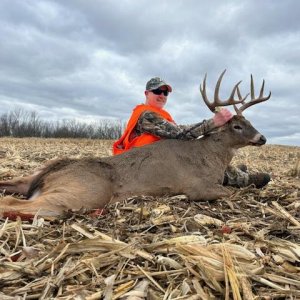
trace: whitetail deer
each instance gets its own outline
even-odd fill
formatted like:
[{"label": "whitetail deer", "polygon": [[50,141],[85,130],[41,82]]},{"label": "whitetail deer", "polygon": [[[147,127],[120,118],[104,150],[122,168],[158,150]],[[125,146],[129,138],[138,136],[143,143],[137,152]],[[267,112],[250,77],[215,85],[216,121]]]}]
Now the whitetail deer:
[{"label": "whitetail deer", "polygon": [[[230,194],[229,190],[222,186],[224,171],[232,159],[235,149],[249,145],[259,146],[265,144],[266,140],[242,115],[242,111],[250,106],[270,98],[271,92],[267,97],[263,97],[264,81],[261,88],[259,97],[255,99],[253,79],[251,75],[251,98],[250,102],[245,102],[246,97],[242,97],[239,90],[239,83],[235,85],[229,99],[225,101],[219,100],[219,90],[224,71],[219,78],[215,90],[213,103],[209,101],[206,94],[206,74],[200,89],[203,99],[213,113],[217,106],[234,105],[237,114],[227,123],[210,134],[201,138],[187,141],[167,139],[111,157],[71,160],[73,159],[63,159],[50,162],[36,173],[30,176],[7,181],[0,182],[0,190],[9,194],[19,193],[25,195],[28,200],[20,200],[11,196],[7,196],[0,200],[0,212],[15,211],[23,213],[46,215],[59,215],[65,210],[86,208],[91,209],[102,208],[109,203],[120,201],[135,195],[159,196],[185,194],[191,200],[213,200]],[[233,99],[237,93],[238,99]],[[242,105],[239,109],[236,104]]]}]

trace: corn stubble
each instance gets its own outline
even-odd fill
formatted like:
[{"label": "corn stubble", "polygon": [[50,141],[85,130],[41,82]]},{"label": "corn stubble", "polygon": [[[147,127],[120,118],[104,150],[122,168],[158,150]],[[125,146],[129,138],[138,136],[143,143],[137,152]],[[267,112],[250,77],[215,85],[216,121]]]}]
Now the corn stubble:
[{"label": "corn stubble", "polygon": [[[14,220],[0,219],[0,299],[7,299],[141,299],[300,299],[300,240],[299,147],[268,145],[261,148],[243,148],[234,160],[234,164],[245,163],[251,171],[266,171],[272,174],[272,181],[265,189],[259,190],[249,187],[242,189],[232,189],[232,196],[212,202],[189,202],[184,195],[160,198],[145,197],[133,197],[124,202],[107,207],[102,215],[87,211],[69,212],[57,219],[36,218],[28,220]],[[2,138],[0,149],[0,179],[29,174],[46,160],[63,157],[111,156],[111,141],[91,140],[23,139]]]}]

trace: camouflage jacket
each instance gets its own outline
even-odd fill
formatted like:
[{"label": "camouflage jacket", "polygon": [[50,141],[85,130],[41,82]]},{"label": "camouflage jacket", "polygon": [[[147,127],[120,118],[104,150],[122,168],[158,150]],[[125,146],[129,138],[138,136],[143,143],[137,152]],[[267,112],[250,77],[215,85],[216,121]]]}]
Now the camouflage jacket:
[{"label": "camouflage jacket", "polygon": [[162,138],[187,140],[194,139],[202,135],[204,135],[216,128],[214,124],[212,119],[202,121],[202,122],[190,125],[177,125],[166,120],[154,112],[149,111],[145,111],[139,118],[135,130],[135,135],[140,135],[146,132]]}]

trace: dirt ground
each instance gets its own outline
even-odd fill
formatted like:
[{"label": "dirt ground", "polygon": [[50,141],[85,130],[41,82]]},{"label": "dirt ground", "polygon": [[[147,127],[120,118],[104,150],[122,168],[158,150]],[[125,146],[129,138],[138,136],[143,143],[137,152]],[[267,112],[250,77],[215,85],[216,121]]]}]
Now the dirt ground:
[{"label": "dirt ground", "polygon": [[[271,174],[272,180],[262,191],[251,187],[240,189],[232,188],[233,196],[211,202],[191,202],[183,195],[168,198],[134,197],[122,203],[110,206],[101,212],[69,212],[57,219],[36,218],[27,220],[12,220],[0,219],[0,299],[281,299],[300,299],[300,147],[266,145],[260,148],[248,147],[240,150],[232,164],[246,164],[250,172],[264,171]],[[112,141],[56,139],[22,139],[0,138],[0,180],[29,174],[49,159],[68,157],[76,158],[111,155]]]}]

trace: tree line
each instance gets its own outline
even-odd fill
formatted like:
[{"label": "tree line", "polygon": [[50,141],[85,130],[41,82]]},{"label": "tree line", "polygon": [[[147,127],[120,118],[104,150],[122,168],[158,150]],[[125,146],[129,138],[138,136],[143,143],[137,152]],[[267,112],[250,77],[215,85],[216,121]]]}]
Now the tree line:
[{"label": "tree line", "polygon": [[0,115],[0,138],[5,136],[22,138],[25,137],[58,138],[79,138],[102,139],[118,139],[123,132],[124,126],[120,121],[115,121],[104,119],[88,124],[88,123],[78,121],[74,119],[69,120],[49,121],[41,120],[35,111],[30,112],[19,109]]}]

